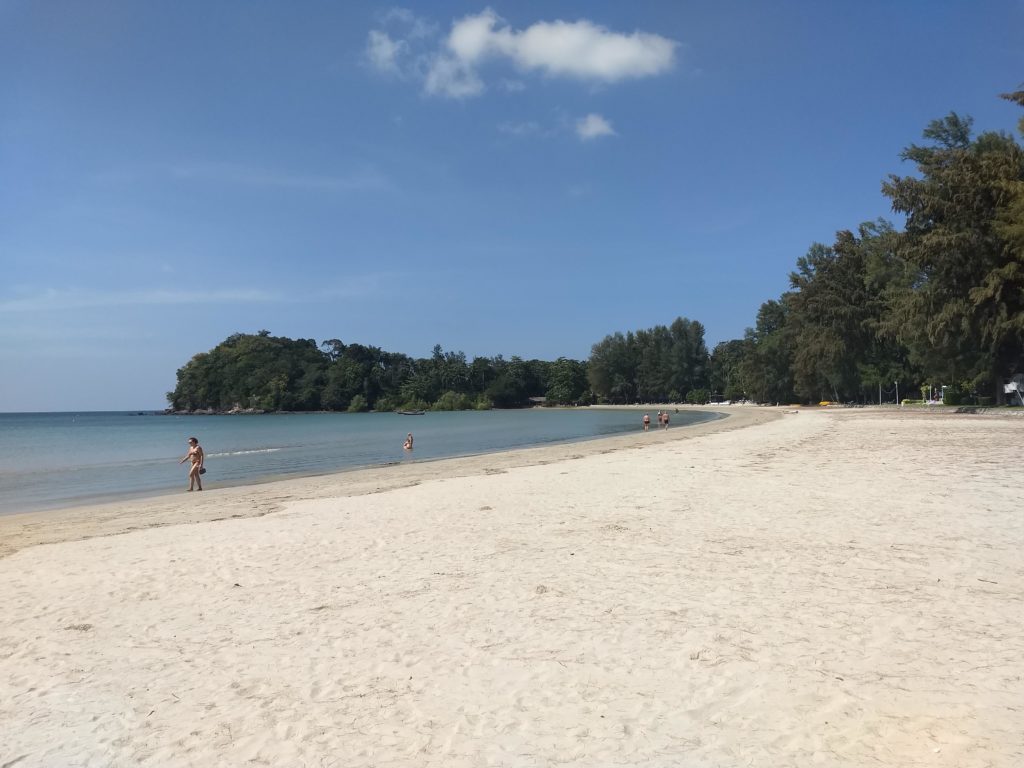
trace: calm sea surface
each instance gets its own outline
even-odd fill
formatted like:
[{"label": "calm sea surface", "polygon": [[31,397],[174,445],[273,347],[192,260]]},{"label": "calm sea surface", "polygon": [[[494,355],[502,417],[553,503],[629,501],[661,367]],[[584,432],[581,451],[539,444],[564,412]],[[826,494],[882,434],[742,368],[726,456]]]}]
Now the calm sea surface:
[{"label": "calm sea surface", "polygon": [[[533,409],[516,411],[430,412],[418,417],[393,414],[293,414],[218,416],[170,416],[130,412],[38,413],[0,414],[0,514],[86,504],[99,501],[159,494],[187,487],[187,464],[178,466],[177,460],[187,452],[186,438],[196,435],[207,454],[204,482],[210,489],[282,477],[308,475],[399,462],[487,453],[520,447],[589,439],[637,430],[641,416],[637,411],[590,409]],[[672,414],[673,429],[716,418],[712,413],[684,411]],[[411,453],[401,450],[406,432],[414,432],[416,448]]]}]

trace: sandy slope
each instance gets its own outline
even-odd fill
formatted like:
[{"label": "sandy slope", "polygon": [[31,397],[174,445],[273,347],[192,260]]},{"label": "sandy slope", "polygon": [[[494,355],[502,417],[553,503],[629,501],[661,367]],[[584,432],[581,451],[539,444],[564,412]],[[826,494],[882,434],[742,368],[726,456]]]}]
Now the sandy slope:
[{"label": "sandy slope", "polygon": [[7,555],[0,566],[0,766],[537,766],[1015,766],[1024,764],[1024,518],[1021,514],[1023,419],[909,416],[883,412],[806,412],[763,422],[762,410],[748,409],[753,426],[680,438],[672,432],[391,469],[152,500],[99,510],[0,520]]}]

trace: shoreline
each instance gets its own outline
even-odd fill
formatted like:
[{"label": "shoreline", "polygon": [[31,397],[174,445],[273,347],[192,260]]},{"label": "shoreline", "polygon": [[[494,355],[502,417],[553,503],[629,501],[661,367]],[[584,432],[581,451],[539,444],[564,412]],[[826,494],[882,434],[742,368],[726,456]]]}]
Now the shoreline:
[{"label": "shoreline", "polygon": [[[445,450],[445,441],[432,443],[426,451],[417,451],[415,456],[407,452],[382,451],[378,439],[375,450],[361,452],[362,446],[350,445],[360,458],[354,458],[345,450],[304,463],[289,465],[287,458],[283,464],[272,462],[240,472],[218,473],[212,485],[216,488],[240,487],[363,469],[383,468],[394,464],[443,458],[467,457],[479,454],[583,441],[632,432],[632,425],[626,427],[620,416],[615,430],[605,433],[568,430],[562,434],[510,435],[500,443],[485,440],[481,445],[455,443]],[[28,514],[91,506],[99,506],[177,494],[181,487],[177,478],[172,479],[165,472],[158,477],[153,472],[154,456],[144,469],[142,482],[136,482],[130,465],[124,463],[126,456],[112,456],[96,467],[106,478],[98,487],[68,488],[55,492],[45,488],[47,474],[35,468],[27,468],[29,490],[35,485],[35,493],[22,494],[15,483],[10,488],[10,493],[0,500],[0,517],[24,513]],[[283,412],[265,415],[282,417],[291,416],[313,419],[346,419],[354,417],[395,421],[396,414],[347,414]],[[307,437],[296,434],[274,437],[275,431],[273,427],[255,438],[262,445],[284,446],[286,450],[308,448],[301,443]],[[549,411],[553,417],[574,413],[585,413],[589,409],[548,408],[492,410],[482,416],[493,414],[525,416],[531,412]],[[397,427],[403,437],[408,428],[434,427],[438,422],[434,418],[410,424],[406,419]],[[70,465],[57,468],[57,487],[75,468]],[[132,411],[97,412],[132,418]],[[590,414],[615,413],[614,409],[594,409]],[[207,460],[216,461],[221,454],[207,451]],[[175,428],[187,432],[192,428],[174,421]],[[706,412],[691,416],[722,417],[718,413]],[[237,446],[233,449],[245,454],[247,447]],[[117,476],[123,472],[129,473],[124,482]],[[445,423],[446,413],[438,413],[441,423]],[[254,451],[272,453],[281,448]],[[8,474],[8,484],[16,476]],[[677,427],[689,426],[688,422],[682,422]],[[281,422],[275,418],[265,423]],[[319,421],[321,438],[323,421]],[[164,456],[165,463],[173,457]],[[218,429],[224,430],[223,421]],[[317,442],[314,436],[311,445]]]},{"label": "shoreline", "polygon": [[[460,477],[639,447],[643,445],[696,437],[710,432],[737,429],[779,418],[786,409],[743,406],[685,406],[685,409],[720,414],[719,418],[696,424],[607,436],[453,457],[407,461],[314,474],[271,478],[204,490],[202,495],[173,491],[43,509],[0,514],[0,560],[26,547],[103,536],[109,536],[148,528],[263,516],[279,510],[286,501],[356,496],[415,485],[438,476]],[[598,407],[640,411],[679,407],[670,405],[638,406],[596,406]]]},{"label": "shoreline", "polygon": [[400,472],[372,471],[170,498],[163,503],[111,507],[99,528],[73,514],[59,527],[45,514],[0,563],[0,699],[8,756],[26,768],[54,765],[319,765],[475,767],[482,765],[724,765],[1009,768],[1024,763],[1024,735],[1019,728],[1024,639],[1012,629],[1024,615],[1024,521],[1018,512],[1024,467],[1015,461],[1021,420],[857,410],[749,410],[698,427],[418,464]]}]

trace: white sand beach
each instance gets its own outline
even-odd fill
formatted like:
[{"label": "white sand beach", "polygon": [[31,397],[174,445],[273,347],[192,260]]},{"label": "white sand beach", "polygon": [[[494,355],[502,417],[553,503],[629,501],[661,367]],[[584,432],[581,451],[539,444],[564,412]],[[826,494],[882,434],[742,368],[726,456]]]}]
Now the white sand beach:
[{"label": "white sand beach", "polygon": [[0,519],[0,768],[151,766],[466,766],[929,766],[971,768],[1024,766],[1024,460],[1024,418],[914,414],[890,410],[735,409],[720,423],[486,456],[422,463]]}]

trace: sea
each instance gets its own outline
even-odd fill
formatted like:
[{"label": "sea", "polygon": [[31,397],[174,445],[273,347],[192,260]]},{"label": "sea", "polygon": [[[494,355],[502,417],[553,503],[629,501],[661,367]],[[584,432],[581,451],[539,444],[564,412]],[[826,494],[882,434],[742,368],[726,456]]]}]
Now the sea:
[{"label": "sea", "polygon": [[[204,486],[213,489],[288,477],[307,476],[388,464],[481,454],[532,446],[587,440],[639,430],[642,414],[633,409],[538,409],[434,412],[416,415],[389,413],[330,413],[231,415],[168,415],[153,411],[0,414],[0,514],[43,510],[163,494],[187,488],[187,464],[177,464],[186,453],[188,437],[196,436],[206,453]],[[714,413],[685,410],[672,413],[672,429],[718,418]],[[414,450],[402,450],[408,432],[414,433]]]}]

